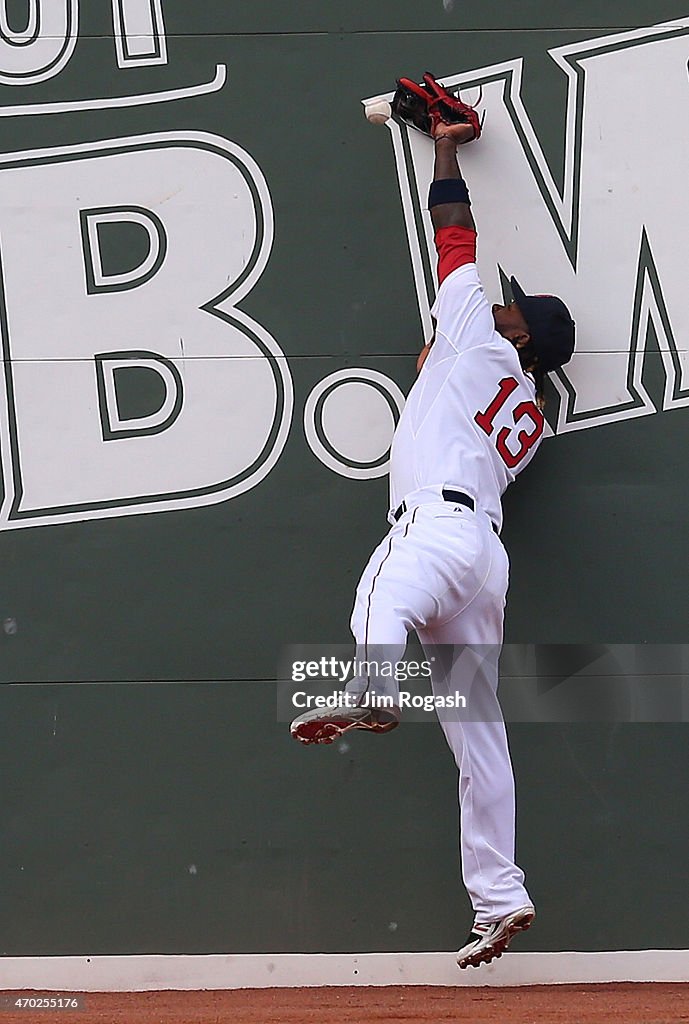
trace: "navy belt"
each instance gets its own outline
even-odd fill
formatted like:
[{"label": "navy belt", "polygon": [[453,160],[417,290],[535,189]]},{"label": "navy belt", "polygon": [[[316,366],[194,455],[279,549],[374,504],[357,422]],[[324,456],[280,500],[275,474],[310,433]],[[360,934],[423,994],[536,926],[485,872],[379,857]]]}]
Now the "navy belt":
[{"label": "navy belt", "polygon": [[[457,504],[460,504],[468,508],[472,511],[475,511],[475,504],[474,499],[465,493],[449,489],[444,489],[441,491],[443,500]],[[406,513],[407,509],[406,503],[403,501],[393,513],[393,519],[397,522]],[[497,535],[498,531],[496,524],[491,522],[492,529]]]}]

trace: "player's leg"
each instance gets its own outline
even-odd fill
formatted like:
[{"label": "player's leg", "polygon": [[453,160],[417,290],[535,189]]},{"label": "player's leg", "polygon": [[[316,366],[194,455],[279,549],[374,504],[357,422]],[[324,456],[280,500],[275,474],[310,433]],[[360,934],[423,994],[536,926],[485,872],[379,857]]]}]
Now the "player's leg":
[{"label": "player's leg", "polygon": [[351,626],[356,644],[355,657],[358,672],[347,685],[338,708],[306,712],[292,722],[291,730],[293,737],[305,743],[328,743],[350,729],[383,732],[395,727],[399,720],[399,686],[394,674],[394,667],[403,657],[409,631],[426,622],[433,615],[435,607],[434,592],[438,586],[431,563],[426,556],[429,532],[428,517],[421,508],[415,508],[402,517],[372,554],[357,587]]},{"label": "player's leg", "polygon": [[348,688],[357,693],[367,692],[382,697],[391,697],[396,706],[399,702],[399,685],[390,672],[379,671],[386,662],[392,664],[399,662],[404,654],[409,632],[432,612],[432,599],[428,593],[434,588],[428,565],[424,565],[423,546],[424,523],[422,509],[415,509],[400,520],[372,554],[357,584],[350,626],[356,645],[356,661],[364,669]]},{"label": "player's leg", "polygon": [[[423,631],[438,621],[443,621],[454,609],[470,604],[484,584],[491,560],[479,556],[483,530],[477,526],[477,518],[464,507],[444,501],[416,507],[404,516],[375,551],[362,575],[357,589],[351,624],[359,659],[375,658],[394,663],[402,659],[409,630]],[[398,695],[398,683],[383,675],[377,683],[380,692]],[[374,680],[364,679],[364,686],[373,687]]]},{"label": "player's leg", "polygon": [[428,657],[434,657],[432,682],[435,697],[458,694],[466,698],[466,708],[439,709],[438,716],[459,771],[462,875],[475,912],[479,938],[474,937],[469,963],[481,963],[502,952],[514,931],[529,925],[533,915],[523,911],[531,906],[522,871],[515,862],[515,806],[513,773],[505,727],[497,696],[498,670],[508,569],[506,553],[496,536],[485,530],[485,554],[490,558],[484,585],[471,603],[441,623],[436,623],[419,634]]},{"label": "player's leg", "polygon": [[[499,645],[461,645],[451,631],[424,631],[421,638],[427,658],[434,656],[433,691],[437,698],[457,693],[466,699],[466,708],[438,708],[438,718],[458,768],[462,874],[478,922],[493,921],[529,903],[522,870],[515,864],[515,799],[513,773],[505,727],[495,693],[497,684]],[[446,671],[435,669],[438,664],[450,662],[454,653],[454,664]]]}]

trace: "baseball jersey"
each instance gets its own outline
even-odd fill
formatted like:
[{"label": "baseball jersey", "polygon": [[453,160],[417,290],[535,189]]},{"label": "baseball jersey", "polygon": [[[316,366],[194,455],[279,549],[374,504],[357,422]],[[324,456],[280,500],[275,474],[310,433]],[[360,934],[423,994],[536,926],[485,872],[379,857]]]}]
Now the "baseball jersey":
[{"label": "baseball jersey", "polygon": [[467,228],[441,228],[435,235],[440,257],[439,274],[441,282],[431,313],[436,321],[435,340],[408,397],[393,439],[390,463],[390,492],[391,514],[404,499],[424,490],[436,493],[444,487],[457,489],[470,495],[499,529],[502,524],[501,496],[518,473],[530,462],[542,438],[545,419],[535,403],[535,385],[522,369],[516,348],[496,331],[492,312],[481,285],[475,261],[475,233]]}]

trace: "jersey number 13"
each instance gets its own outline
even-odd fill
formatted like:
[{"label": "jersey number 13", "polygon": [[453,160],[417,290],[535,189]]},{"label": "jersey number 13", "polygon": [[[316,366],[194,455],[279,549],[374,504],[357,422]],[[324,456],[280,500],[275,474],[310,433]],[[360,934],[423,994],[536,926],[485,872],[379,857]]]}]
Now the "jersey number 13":
[{"label": "jersey number 13", "polygon": [[[502,427],[495,436],[495,442],[498,452],[508,468],[515,468],[539,439],[544,429],[544,417],[533,401],[522,401],[512,409],[512,418],[516,427]],[[514,377],[505,377],[500,382],[498,392],[484,411],[477,412],[474,418],[479,427],[489,436],[493,435],[495,418],[519,384]],[[522,429],[516,432],[516,444],[513,436],[518,423],[525,419],[531,420],[532,430]]]}]

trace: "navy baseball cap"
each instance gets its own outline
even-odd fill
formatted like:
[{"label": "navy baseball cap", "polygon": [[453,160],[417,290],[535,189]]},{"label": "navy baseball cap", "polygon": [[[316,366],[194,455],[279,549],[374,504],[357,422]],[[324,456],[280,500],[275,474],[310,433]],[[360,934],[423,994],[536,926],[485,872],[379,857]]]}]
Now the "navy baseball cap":
[{"label": "navy baseball cap", "polygon": [[567,307],[558,297],[550,295],[527,295],[513,276],[510,280],[514,299],[529,327],[529,331],[542,371],[549,372],[569,362],[574,350],[575,324]]}]

